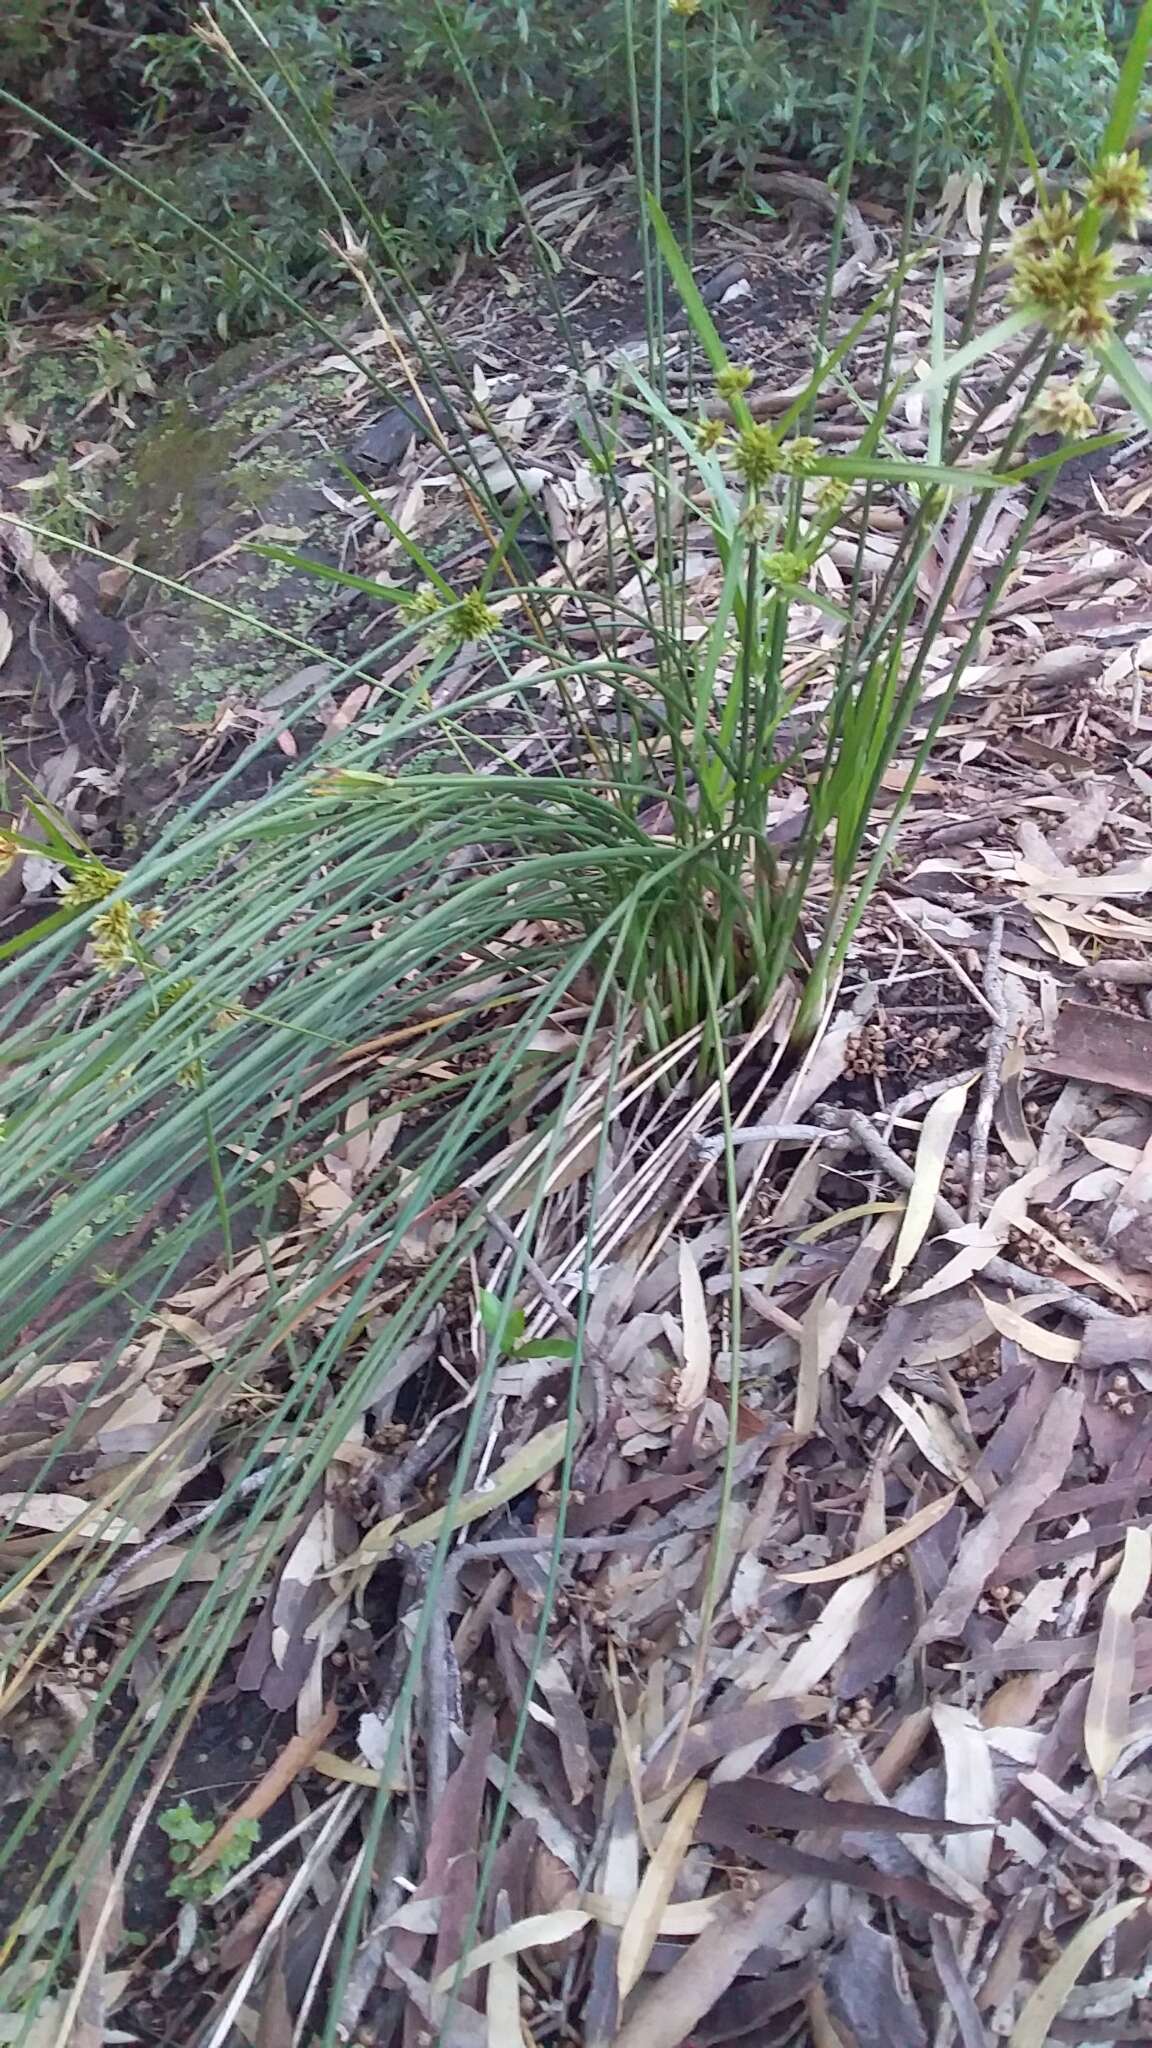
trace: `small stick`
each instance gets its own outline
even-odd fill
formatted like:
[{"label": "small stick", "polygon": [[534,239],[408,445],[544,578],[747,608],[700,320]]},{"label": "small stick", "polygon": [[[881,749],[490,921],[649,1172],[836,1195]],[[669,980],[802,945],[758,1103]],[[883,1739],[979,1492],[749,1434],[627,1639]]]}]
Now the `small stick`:
[{"label": "small stick", "polygon": [[1005,921],[1003,913],[997,913],[992,920],[984,974],[985,1005],[993,1019],[988,1039],[982,1080],[971,1132],[968,1201],[967,1210],[969,1222],[978,1221],[983,1207],[986,1180],[989,1137],[1012,1021],[1006,985],[1002,954]]},{"label": "small stick", "polygon": [[[214,1499],[201,1508],[190,1513],[179,1522],[161,1529],[112,1567],[77,1607],[70,1622],[68,1633],[74,1643],[80,1643],[93,1618],[122,1581],[129,1577],[143,1562],[163,1548],[178,1542],[201,1527],[221,1506],[221,1499]],[[276,1468],[268,1466],[248,1476],[237,1488],[234,1502],[258,1491]]]},{"label": "small stick", "polygon": [[[1053,1278],[1035,1273],[999,1257],[992,1257],[981,1270],[986,1279],[1014,1289],[1017,1293],[1046,1294],[1070,1315],[1083,1322],[1114,1318],[1114,1313]],[[901,1187],[910,1188],[914,1179],[914,1171],[879,1135],[860,1111],[846,1112],[845,1122],[879,1166]],[[963,1226],[964,1218],[942,1195],[937,1195],[934,1205],[935,1218],[946,1229],[953,1230]]]},{"label": "small stick", "polygon": [[[835,1144],[843,1141],[842,1136],[824,1126],[796,1123],[768,1123],[749,1126],[734,1130],[731,1134],[731,1143],[736,1146],[752,1143],[781,1143],[808,1144],[819,1141]],[[719,1158],[729,1142],[725,1137],[707,1135],[699,1138],[698,1142],[702,1155]]]},{"label": "small stick", "polygon": [[502,1560],[510,1556],[520,1556],[558,1551],[563,1554],[598,1551],[613,1552],[636,1548],[652,1548],[679,1532],[665,1519],[660,1526],[644,1528],[628,1534],[616,1535],[590,1533],[582,1536],[562,1538],[558,1545],[548,1533],[520,1538],[497,1538],[460,1546],[452,1555],[452,1565],[456,1566],[474,1559],[488,1557]]},{"label": "small stick", "polygon": [[[989,997],[987,980],[984,994],[956,959],[891,897],[884,897],[884,906],[914,937],[918,945],[938,959],[952,976],[957,980],[974,1002],[984,1009],[994,1024],[998,1019],[998,1013]],[[999,922],[1002,936],[1004,918],[1000,917]]]}]

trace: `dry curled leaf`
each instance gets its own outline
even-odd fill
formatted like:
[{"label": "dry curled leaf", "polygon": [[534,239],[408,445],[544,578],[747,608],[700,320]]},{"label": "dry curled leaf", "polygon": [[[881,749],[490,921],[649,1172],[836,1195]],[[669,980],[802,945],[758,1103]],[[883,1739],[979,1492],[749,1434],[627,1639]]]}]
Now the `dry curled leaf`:
[{"label": "dry curled leaf", "polygon": [[1085,1713],[1084,1728],[1085,1753],[1101,1786],[1122,1750],[1128,1737],[1135,1662],[1133,1616],[1146,1596],[1152,1571],[1152,1532],[1142,1526],[1128,1529],[1119,1570],[1108,1593],[1101,1621],[1100,1635]]},{"label": "dry curled leaf", "polygon": [[792,1584],[810,1584],[831,1583],[868,1569],[897,1554],[938,1523],[949,1512],[957,1496],[955,1490],[922,1507],[882,1537],[843,1559],[826,1565],[793,1572],[784,1571],[777,1575]]},{"label": "dry curled leaf", "polygon": [[617,1962],[617,1976],[621,1998],[627,1997],[642,1976],[686,1854],[691,1843],[708,1788],[705,1780],[697,1780],[684,1792],[666,1826],[654,1856],[650,1860],[621,1933]]},{"label": "dry curled leaf", "polygon": [[675,1403],[678,1410],[685,1412],[697,1407],[707,1391],[712,1365],[711,1342],[703,1283],[692,1250],[683,1237],[678,1248],[680,1304],[684,1351],[684,1363],[676,1384]]},{"label": "dry curled leaf", "polygon": [[1082,1340],[1050,1331],[1012,1305],[979,1294],[979,1298],[991,1324],[1001,1335],[1010,1339],[1035,1356],[1059,1364],[1074,1364],[1080,1357]]},{"label": "dry curled leaf", "polygon": [[925,1116],[916,1152],[913,1179],[893,1254],[885,1292],[893,1291],[918,1252],[931,1225],[953,1137],[965,1107],[971,1083],[965,1082],[947,1090],[931,1104]]},{"label": "dry curled leaf", "polygon": [[1091,1959],[1115,1930],[1149,1903],[1144,1897],[1126,1899],[1098,1913],[1083,1924],[1032,1991],[1021,2012],[1011,2035],[1007,2048],[1045,2048],[1053,2024],[1064,2008],[1076,1982]]},{"label": "dry curled leaf", "polygon": [[1012,1475],[993,1496],[985,1512],[977,1517],[962,1541],[955,1562],[916,1639],[921,1645],[959,1635],[1003,1555],[1031,1517],[1058,1487],[1066,1471],[1079,1430],[1084,1400],[1080,1390],[1059,1387],[1024,1447]]}]

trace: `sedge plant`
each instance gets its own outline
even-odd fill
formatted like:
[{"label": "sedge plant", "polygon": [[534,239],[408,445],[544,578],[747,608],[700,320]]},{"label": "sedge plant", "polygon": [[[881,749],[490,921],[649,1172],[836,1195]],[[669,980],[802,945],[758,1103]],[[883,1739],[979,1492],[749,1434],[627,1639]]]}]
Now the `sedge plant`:
[{"label": "sedge plant", "polygon": [[[416,1528],[426,1593],[398,1675],[378,1769],[319,1797],[316,1838],[341,1859],[340,1919],[299,2023],[317,2043],[349,2038],[378,1855],[414,1734],[430,1732],[424,1661],[453,1544],[488,1507],[549,1479],[555,1509],[526,1697],[549,1641],[576,1447],[599,1399],[585,1344],[592,1275],[617,1253],[645,1187],[654,1214],[702,1130],[719,1135],[716,1195],[730,1222],[729,1449],[720,1462],[719,1529],[731,1505],[740,1383],[740,1198],[732,1145],[758,1048],[779,1071],[813,1045],[924,761],[1061,459],[1100,445],[1088,392],[1105,367],[1146,420],[1152,405],[1121,333],[1132,295],[1114,246],[1148,205],[1143,170],[1126,149],[1152,38],[1145,0],[1098,158],[1058,193],[1036,182],[1034,219],[1014,246],[1010,305],[989,328],[972,318],[951,354],[937,285],[928,363],[913,377],[895,347],[918,217],[914,169],[901,249],[862,307],[819,323],[809,373],[790,402],[763,409],[751,367],[731,359],[677,233],[653,80],[632,81],[650,349],[586,415],[580,458],[602,493],[604,550],[589,574],[533,577],[520,545],[527,490],[494,495],[462,432],[427,422],[488,543],[488,570],[459,588],[377,504],[404,566],[393,583],[317,567],[388,611],[389,634],[369,660],[400,677],[368,720],[297,763],[260,799],[230,800],[229,777],[174,818],[129,872],[96,858],[47,804],[28,796],[36,849],[57,863],[60,903],[33,940],[8,946],[1,1161],[5,1409],[19,1445],[4,1490],[3,1705],[18,1720],[78,1643],[101,1643],[86,1697],[0,1850],[0,1868],[36,1864],[0,1958],[0,1987],[19,2042],[49,2022],[67,2039],[95,1964],[76,1948],[84,1882],[99,1869],[123,1881],[198,1712],[253,1622],[319,1544],[323,1593],[310,1626],[318,1680],[347,1615]],[[394,345],[387,395],[417,410],[429,381],[451,406],[457,368],[431,310],[414,322],[396,241],[357,197],[285,61],[276,118],[332,205],[334,238]],[[455,1466],[431,1517],[403,1498],[341,1552],[324,1515],[373,1428],[422,1427],[448,1405],[461,1410]],[[1026,485],[1033,503],[971,621],[953,616],[991,494]],[[563,1392],[550,1415],[505,1428],[494,1476],[488,1443],[506,1371],[551,1367]],[[507,1741],[473,1918],[479,1930],[528,1708]],[[693,353],[688,407],[672,397],[664,284],[680,297]],[[241,77],[259,19],[237,0],[206,41]],[[855,445],[831,455],[819,437],[819,398],[833,387],[858,425]],[[1044,3],[1034,0],[1024,53],[999,52],[1010,134]],[[893,422],[913,380],[928,425],[925,455],[900,454]],[[669,86],[696,11],[676,5],[653,42]],[[869,556],[870,512],[881,494],[903,517],[884,569]],[[701,1584],[700,1642],[729,1597],[720,1540]],[[1027,462],[1022,445],[1037,418],[1066,436],[1058,455]],[[867,47],[842,157],[843,202],[868,86]],[[862,388],[855,353],[866,336],[881,341],[882,376]],[[936,5],[924,8],[922,118],[930,101]],[[406,1794],[426,1828],[442,1758]],[[226,2041],[243,1989],[215,2008],[203,2040]],[[961,377],[981,371],[978,405],[956,403]],[[465,1280],[473,1290],[463,1330],[448,1314]],[[360,678],[366,660],[324,680],[331,693]],[[1087,375],[1052,376],[1071,351]]]}]

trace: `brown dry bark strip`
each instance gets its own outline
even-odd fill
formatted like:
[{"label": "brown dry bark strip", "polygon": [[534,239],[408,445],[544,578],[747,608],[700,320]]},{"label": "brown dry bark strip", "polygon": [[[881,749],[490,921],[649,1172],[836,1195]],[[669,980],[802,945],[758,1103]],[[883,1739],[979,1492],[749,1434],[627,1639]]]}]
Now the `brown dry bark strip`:
[{"label": "brown dry bark strip", "polygon": [[261,1819],[308,1766],[316,1752],[323,1747],[337,1724],[339,1708],[332,1702],[304,1732],[291,1738],[263,1776],[186,1868],[189,1876],[198,1875],[217,1861],[222,1851],[242,1823]]},{"label": "brown dry bark strip", "polygon": [[[1128,1529],[1134,1523],[1131,1517],[1125,1521],[1096,1525],[1068,1537],[1042,1542],[1020,1544],[1006,1552],[997,1567],[997,1578],[1007,1584],[1024,1577],[1031,1578],[1053,1566],[1073,1560],[1094,1550],[1105,1549],[1123,1542]],[[1152,1526],[1147,1516],[1141,1516],[1135,1524],[1140,1527]]]},{"label": "brown dry bark strip", "polygon": [[760,1741],[766,1747],[785,1730],[826,1713],[826,1702],[814,1696],[767,1701],[717,1714],[690,1727],[679,1749],[674,1781],[668,1779],[668,1769],[673,1760],[671,1745],[647,1762],[641,1779],[644,1798],[656,1798],[673,1783],[679,1784],[703,1773],[724,1756]]},{"label": "brown dry bark strip", "polygon": [[1068,1001],[1060,1006],[1052,1051],[1035,1064],[1040,1071],[1110,1086],[1147,1097],[1152,1095],[1152,1024],[1126,1011],[1112,1010],[1103,1005],[1081,1004]]}]

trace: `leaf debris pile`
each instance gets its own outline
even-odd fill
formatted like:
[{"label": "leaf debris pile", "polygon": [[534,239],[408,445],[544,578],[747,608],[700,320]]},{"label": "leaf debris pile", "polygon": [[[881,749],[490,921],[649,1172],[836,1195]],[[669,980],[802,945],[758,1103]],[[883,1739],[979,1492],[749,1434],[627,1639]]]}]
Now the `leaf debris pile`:
[{"label": "leaf debris pile", "polygon": [[[1132,464],[1087,479],[1082,504],[1045,515],[939,743],[823,1034],[801,1066],[788,1069],[786,1003],[732,1050],[725,1089],[693,1090],[690,1044],[657,1088],[640,1039],[594,1074],[546,1175],[527,1257],[529,1130],[426,1215],[357,1308],[365,1327],[409,1294],[473,1219],[458,1278],[345,1432],[233,1632],[223,1683],[284,1722],[279,1755],[185,1869],[221,1881],[172,1912],[172,1936],[124,1963],[118,1876],[105,1869],[78,1984],[48,2020],[171,2026],[172,2001],[198,2041],[309,2039],[333,2001],[341,2040],[616,2043],[625,2048],[807,2039],[875,2048],[1148,2038],[1152,2028],[1148,1942],[1152,1524],[1152,830],[1143,677],[1152,643],[1142,520],[1152,475]],[[315,1103],[348,1084],[320,1164],[292,1182],[276,1233],[180,1283],[109,1379],[96,1357],[43,1366],[5,1406],[3,1489],[15,1627],[37,1598],[61,1620],[10,1687],[14,1801],[39,1750],[68,1757],[69,1782],[98,1769],[86,1712],[124,1636],[173,1579],[131,1680],[142,1709],[196,1626],[198,1593],[242,1566],[212,1501],[286,1378],[350,1299],[354,1268],[318,1301],[304,1282],[315,1249],[386,1171],[421,1048],[376,1045],[316,1074]],[[558,582],[595,585],[607,553],[572,420],[476,369],[526,457]],[[392,518],[427,544],[450,494],[439,449],[412,445],[384,492]],[[271,1301],[300,1298],[288,1345],[218,1371]],[[941,685],[980,602],[977,567],[932,655]],[[818,692],[835,643],[816,603],[795,660]],[[1023,516],[1025,485],[991,499],[985,548],[994,557]],[[80,1605],[62,1610],[70,1547],[97,1551]],[[702,548],[688,579],[703,623],[715,564]],[[350,500],[353,540],[388,557],[386,539]],[[380,677],[326,715],[369,720]],[[220,1849],[257,1821],[260,1847],[240,1869]],[[875,574],[900,505],[875,507]],[[645,469],[637,447],[629,507],[644,535]],[[845,594],[835,547],[820,565],[825,596]],[[510,730],[522,763],[551,739]],[[495,1343],[501,1358],[480,1406],[481,1365]],[[913,389],[898,436],[921,436]],[[279,1444],[243,1487],[258,1498]],[[234,1518],[256,1556],[261,1523]]]}]

